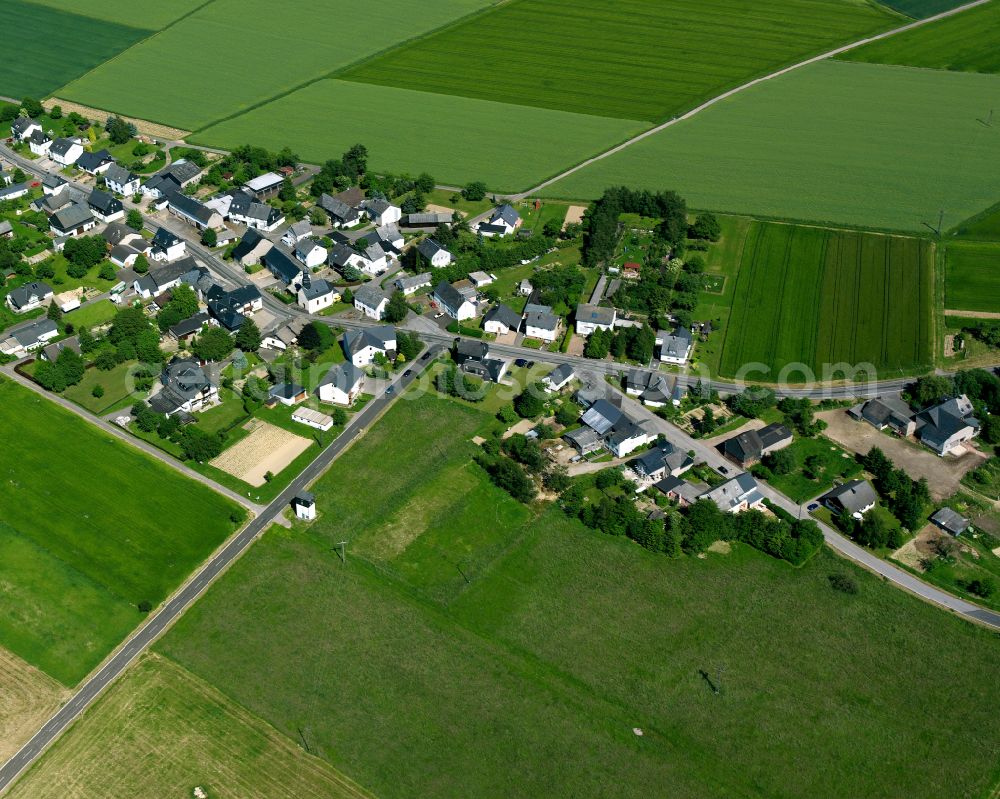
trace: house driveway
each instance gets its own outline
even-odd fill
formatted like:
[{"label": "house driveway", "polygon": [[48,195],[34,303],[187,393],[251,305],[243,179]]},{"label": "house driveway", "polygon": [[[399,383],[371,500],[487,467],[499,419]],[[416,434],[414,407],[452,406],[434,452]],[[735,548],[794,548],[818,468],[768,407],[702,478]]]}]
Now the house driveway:
[{"label": "house driveway", "polygon": [[951,455],[940,457],[912,441],[903,440],[878,431],[869,424],[851,419],[843,409],[817,413],[815,417],[828,423],[825,435],[849,451],[865,455],[872,447],[877,446],[897,465],[914,479],[925,478],[928,482],[931,495],[937,500],[947,498],[960,489],[961,477],[986,461],[986,456],[974,449],[964,451],[961,456]]}]

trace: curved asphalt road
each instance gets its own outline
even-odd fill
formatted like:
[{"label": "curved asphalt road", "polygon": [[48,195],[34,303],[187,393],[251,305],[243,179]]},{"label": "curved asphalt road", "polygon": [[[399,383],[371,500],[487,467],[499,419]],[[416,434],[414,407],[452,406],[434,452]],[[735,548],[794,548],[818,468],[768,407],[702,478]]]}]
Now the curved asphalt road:
[{"label": "curved asphalt road", "polygon": [[417,379],[422,371],[443,351],[439,348],[429,348],[426,356],[410,366],[410,377],[398,376],[393,382],[393,394],[382,393],[353,417],[340,436],[325,449],[264,511],[233,537],[213,556],[158,610],[94,673],[79,687],[73,697],[54,714],[29,741],[0,768],[0,792],[4,791],[101,693],[104,689],[120,675],[138,655],[152,644],[163,631],[187,609],[223,571],[244,552],[268,526],[272,519],[288,507],[293,497],[315,479],[377,419],[399,393]]}]

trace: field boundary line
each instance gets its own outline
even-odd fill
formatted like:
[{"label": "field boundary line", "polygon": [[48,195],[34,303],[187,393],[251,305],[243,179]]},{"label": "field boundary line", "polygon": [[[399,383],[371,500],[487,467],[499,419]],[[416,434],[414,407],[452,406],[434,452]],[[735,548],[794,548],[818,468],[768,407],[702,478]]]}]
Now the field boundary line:
[{"label": "field boundary line", "polygon": [[[347,71],[405,45],[409,45],[476,17],[518,0],[500,0],[485,7],[474,10],[435,28],[389,45],[376,52],[363,57],[346,65],[305,80],[285,90],[230,114],[211,121],[195,129],[191,134],[194,135],[252,112],[325,80],[342,80],[339,76]],[[372,84],[359,81],[345,81],[367,85],[389,85],[387,84]],[[216,0],[208,0],[208,4]]]},{"label": "field boundary line", "polygon": [[601,153],[521,193],[511,195],[511,199],[522,200],[575,173],[590,165],[626,149],[634,144],[693,117],[720,102],[755,86],[818,62],[833,58],[838,55],[863,46],[955,15],[990,2],[992,0],[974,0],[968,3],[921,20],[916,20],[896,28],[872,35],[808,58],[751,80],[713,97],[694,108],[684,113],[641,133],[624,143]]},{"label": "field boundary line", "polygon": [[[159,29],[153,30],[145,28],[134,28],[141,31],[148,31],[148,35],[138,40],[112,57],[98,64],[59,87],[54,94],[84,78],[105,65],[112,63],[137,46],[141,45],[199,11],[217,1],[215,0],[205,0],[205,2]],[[84,14],[78,15],[91,19],[98,19]],[[164,123],[158,123],[168,127],[173,127]],[[104,22],[109,20],[98,20]]]}]

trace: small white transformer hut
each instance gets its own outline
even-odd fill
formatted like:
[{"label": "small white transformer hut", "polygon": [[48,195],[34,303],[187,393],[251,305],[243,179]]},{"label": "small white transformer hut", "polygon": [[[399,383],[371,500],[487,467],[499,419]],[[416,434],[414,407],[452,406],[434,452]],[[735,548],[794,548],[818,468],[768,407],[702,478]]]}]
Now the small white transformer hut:
[{"label": "small white transformer hut", "polygon": [[293,505],[297,518],[309,521],[316,519],[316,507],[314,495],[310,492],[302,491],[293,498]]}]

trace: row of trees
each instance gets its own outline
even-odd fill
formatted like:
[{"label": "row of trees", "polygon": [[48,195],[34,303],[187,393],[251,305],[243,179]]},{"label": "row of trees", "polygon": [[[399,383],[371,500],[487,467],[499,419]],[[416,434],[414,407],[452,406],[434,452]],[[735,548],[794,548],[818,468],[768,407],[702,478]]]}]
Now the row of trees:
[{"label": "row of trees", "polygon": [[931,500],[928,484],[925,478],[915,481],[902,469],[896,467],[880,448],[874,446],[860,461],[866,470],[874,476],[874,487],[885,504],[904,527],[911,531],[916,531],[920,524],[926,507]]},{"label": "row of trees", "polygon": [[653,356],[655,345],[655,332],[646,324],[639,328],[627,327],[614,330],[597,330],[588,337],[583,351],[584,357],[599,359],[606,358],[610,353],[616,359],[626,358],[646,365]]}]

